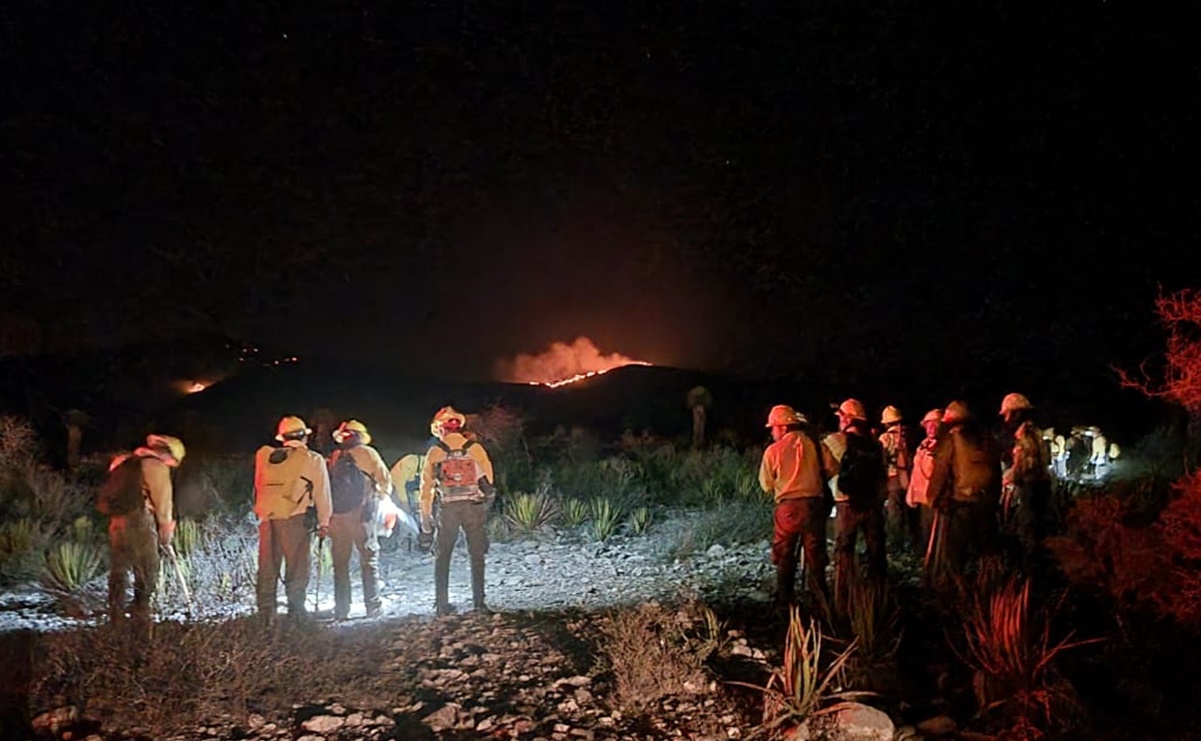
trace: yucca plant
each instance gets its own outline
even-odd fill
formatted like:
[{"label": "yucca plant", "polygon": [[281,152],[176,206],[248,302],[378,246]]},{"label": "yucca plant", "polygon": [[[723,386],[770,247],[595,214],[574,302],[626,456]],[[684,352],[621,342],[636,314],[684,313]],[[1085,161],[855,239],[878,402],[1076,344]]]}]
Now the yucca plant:
[{"label": "yucca plant", "polygon": [[588,520],[590,512],[589,501],[578,498],[568,498],[564,502],[561,508],[561,520],[565,526],[572,529],[580,527]]},{"label": "yucca plant", "polygon": [[851,581],[847,590],[845,606],[847,623],[852,634],[859,643],[856,658],[868,663],[872,663],[886,660],[894,656],[901,640],[899,625],[899,611],[894,603],[887,583],[857,579]]},{"label": "yucca plant", "polygon": [[101,574],[103,570],[103,560],[100,550],[93,545],[67,541],[61,543],[46,554],[44,566],[43,583],[53,590],[68,594],[72,594]]},{"label": "yucca plant", "polygon": [[513,531],[520,533],[532,533],[546,526],[555,517],[555,508],[553,500],[545,493],[517,493],[505,502],[504,519]]},{"label": "yucca plant", "polygon": [[70,540],[80,543],[97,543],[100,539],[100,533],[92,519],[82,516],[75,519],[72,523],[67,534]]},{"label": "yucca plant", "polygon": [[26,552],[36,547],[40,539],[40,530],[36,521],[28,518],[23,518],[15,521],[0,524],[0,553],[10,554],[17,554]]},{"label": "yucca plant", "polygon": [[179,556],[186,557],[197,551],[205,537],[200,525],[195,520],[180,519],[177,523],[173,539],[173,544]]},{"label": "yucca plant", "polygon": [[962,616],[966,649],[961,654],[962,660],[977,671],[975,687],[981,715],[1002,708],[1009,711],[1011,718],[1027,727],[1049,727],[1060,703],[1071,699],[1063,684],[1055,675],[1051,664],[1058,655],[1069,649],[1096,642],[1100,639],[1073,641],[1074,632],[1054,643],[1050,636],[1050,617],[1045,614],[1041,629],[1035,629],[1030,618],[1029,601],[1030,582],[1024,579],[1008,579],[989,594],[978,592],[963,602]]},{"label": "yucca plant", "polygon": [[760,690],[764,693],[763,723],[758,730],[768,735],[774,735],[786,727],[800,724],[807,719],[821,716],[837,711],[852,699],[871,693],[842,691],[846,665],[857,649],[857,642],[853,641],[827,662],[823,656],[823,636],[816,622],[804,619],[798,607],[792,606],[781,667],[772,671],[766,686],[762,687],[739,682],[734,683]]},{"label": "yucca plant", "polygon": [[591,532],[595,540],[603,542],[607,540],[615,533],[621,522],[622,514],[620,507],[614,504],[613,499],[602,497],[597,497],[591,500]]},{"label": "yucca plant", "polygon": [[649,508],[644,506],[637,508],[630,512],[627,521],[627,525],[631,534],[638,535],[644,534],[651,524],[652,516]]}]

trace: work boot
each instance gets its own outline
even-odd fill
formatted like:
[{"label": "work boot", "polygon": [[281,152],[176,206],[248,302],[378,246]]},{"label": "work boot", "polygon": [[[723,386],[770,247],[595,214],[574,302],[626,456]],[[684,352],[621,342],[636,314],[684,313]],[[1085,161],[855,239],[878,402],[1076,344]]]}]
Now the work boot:
[{"label": "work boot", "polygon": [[490,615],[495,614],[493,610],[487,606],[483,600],[478,600],[473,602],[473,612],[482,615]]},{"label": "work boot", "polygon": [[437,617],[441,617],[455,614],[457,612],[457,608],[453,604],[447,603],[440,603],[436,605],[435,613]]}]

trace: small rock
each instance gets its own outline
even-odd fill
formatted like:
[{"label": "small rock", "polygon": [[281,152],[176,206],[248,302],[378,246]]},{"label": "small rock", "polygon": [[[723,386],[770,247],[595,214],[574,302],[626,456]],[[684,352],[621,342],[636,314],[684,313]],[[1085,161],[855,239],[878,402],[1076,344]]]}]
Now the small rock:
[{"label": "small rock", "polygon": [[447,731],[454,727],[458,721],[459,710],[459,706],[452,703],[444,706],[436,710],[425,716],[424,722],[430,729],[436,733]]},{"label": "small rock", "polygon": [[715,559],[723,557],[726,553],[725,547],[720,544],[713,544],[706,552],[706,557]]},{"label": "small rock", "polygon": [[328,734],[336,730],[344,725],[344,719],[340,717],[329,715],[319,715],[304,721],[301,726],[304,730],[319,734]]},{"label": "small rock", "polygon": [[895,726],[887,714],[873,707],[859,703],[850,702],[844,704],[840,709],[824,716],[807,719],[788,737],[793,741],[821,741],[837,739],[837,741],[893,741],[895,734]]}]

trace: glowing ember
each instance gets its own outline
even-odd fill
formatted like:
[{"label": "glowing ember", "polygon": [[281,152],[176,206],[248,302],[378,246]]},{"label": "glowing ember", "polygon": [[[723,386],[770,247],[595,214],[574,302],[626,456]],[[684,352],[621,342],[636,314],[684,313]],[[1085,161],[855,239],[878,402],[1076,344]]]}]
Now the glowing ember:
[{"label": "glowing ember", "polygon": [[607,355],[601,353],[588,337],[579,337],[571,344],[556,342],[545,352],[537,355],[518,355],[515,359],[500,361],[497,365],[498,377],[507,382],[546,386],[554,388],[582,381],[620,367],[631,365],[650,366],[650,363],[615,353]]}]

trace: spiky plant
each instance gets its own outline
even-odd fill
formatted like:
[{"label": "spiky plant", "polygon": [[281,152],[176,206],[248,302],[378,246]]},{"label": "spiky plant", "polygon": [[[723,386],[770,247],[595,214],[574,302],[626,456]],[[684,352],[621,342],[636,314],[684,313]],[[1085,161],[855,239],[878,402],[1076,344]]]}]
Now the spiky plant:
[{"label": "spiky plant", "polygon": [[630,512],[627,521],[627,525],[631,534],[638,535],[644,534],[650,526],[652,519],[651,510],[647,507],[643,506],[635,509]]},{"label": "spiky plant", "polygon": [[561,520],[565,526],[572,529],[580,527],[588,520],[590,513],[590,506],[588,501],[580,498],[567,498],[564,502],[561,508]]},{"label": "spiky plant", "polygon": [[836,711],[851,699],[869,694],[842,690],[846,665],[857,649],[857,642],[853,641],[828,661],[823,655],[823,635],[815,621],[804,619],[798,607],[792,606],[781,667],[773,669],[766,686],[762,687],[738,682],[733,683],[761,690],[764,696],[763,723],[758,730],[767,735],[773,735],[789,726]]},{"label": "spiky plant", "polygon": [[1066,651],[1098,640],[1073,641],[1074,632],[1056,642],[1051,639],[1050,615],[1044,615],[1041,626],[1036,628],[1031,617],[1029,603],[1030,581],[1014,577],[1004,582],[989,593],[979,592],[964,601],[961,611],[966,648],[959,652],[962,660],[977,671],[976,690],[981,714],[1004,708],[1012,720],[1030,728],[1049,728],[1061,704],[1071,700],[1065,685],[1054,672],[1053,661]]},{"label": "spiky plant", "polygon": [[177,553],[182,557],[186,557],[197,551],[205,535],[195,520],[182,519],[177,521],[173,542]]},{"label": "spiky plant", "polygon": [[617,530],[622,520],[622,512],[619,506],[614,503],[612,499],[605,497],[597,497],[591,500],[591,532],[594,539],[602,542],[608,540]]},{"label": "spiky plant", "polygon": [[103,570],[103,560],[100,550],[93,545],[68,541],[60,543],[46,554],[43,575],[43,583],[49,588],[62,593],[72,594],[101,574]]},{"label": "spiky plant", "polygon": [[513,531],[517,533],[528,534],[541,529],[552,521],[555,515],[555,505],[551,497],[543,493],[517,493],[506,501],[503,516],[506,522]]}]

